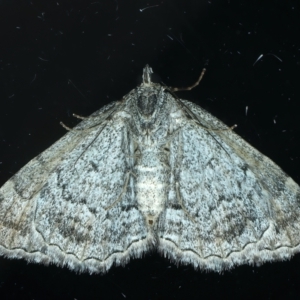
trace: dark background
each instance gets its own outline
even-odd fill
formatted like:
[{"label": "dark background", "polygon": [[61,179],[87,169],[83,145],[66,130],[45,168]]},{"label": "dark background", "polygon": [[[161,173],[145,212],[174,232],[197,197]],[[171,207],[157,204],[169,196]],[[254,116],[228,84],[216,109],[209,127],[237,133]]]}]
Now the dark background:
[{"label": "dark background", "polygon": [[[82,115],[88,115],[113,100],[118,100],[140,83],[142,69],[147,62],[167,86],[187,86],[196,81],[203,67],[207,67],[207,72],[199,87],[190,92],[179,92],[180,97],[197,103],[229,125],[238,124],[236,132],[283,168],[296,182],[300,183],[299,134],[300,60],[300,1],[252,0],[214,0],[208,1],[196,0],[134,1],[108,0],[6,1],[0,1],[0,186],[31,159],[47,148],[65,133],[58,121],[74,126],[78,121],[71,116],[73,112]],[[114,267],[105,275],[78,274],[55,266],[48,267],[0,258],[0,299],[208,299],[300,299],[300,253],[287,262],[267,263],[260,267],[242,266],[221,274],[193,270],[191,266],[177,266],[155,253],[149,253],[144,259],[134,259],[124,267]]]}]

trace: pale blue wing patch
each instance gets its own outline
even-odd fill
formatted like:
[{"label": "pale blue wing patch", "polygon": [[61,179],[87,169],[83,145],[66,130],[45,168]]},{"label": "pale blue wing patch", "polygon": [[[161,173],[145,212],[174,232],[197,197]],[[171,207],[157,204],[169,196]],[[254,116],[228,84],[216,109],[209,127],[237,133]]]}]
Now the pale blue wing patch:
[{"label": "pale blue wing patch", "polygon": [[219,271],[237,264],[250,263],[259,264],[267,260],[288,258],[294,253],[299,251],[300,238],[299,233],[300,225],[298,220],[300,215],[299,197],[299,187],[290,179],[272,162],[250,146],[230,130],[222,131],[215,131],[204,128],[227,129],[225,125],[201,109],[185,101],[199,119],[201,126],[189,120],[177,138],[172,140],[170,162],[173,167],[170,185],[170,191],[165,211],[161,217],[159,234],[160,240],[160,250],[173,259],[192,264],[197,267]]},{"label": "pale blue wing patch", "polygon": [[[97,125],[100,120],[94,119],[91,124],[84,126],[84,130],[70,132],[58,142],[40,156],[34,159],[0,189],[1,204],[0,251],[8,257],[22,257],[32,261],[67,265],[72,269],[93,272],[106,271],[113,263],[122,264],[128,261],[130,256],[139,256],[149,248],[150,239],[145,226],[144,219],[137,207],[134,194],[132,177],[126,182],[127,174],[132,168],[130,158],[130,145],[131,141],[124,122],[111,120],[107,126]],[[53,152],[55,147],[59,147],[61,155],[58,162]],[[27,177],[22,180],[20,176]]]}]

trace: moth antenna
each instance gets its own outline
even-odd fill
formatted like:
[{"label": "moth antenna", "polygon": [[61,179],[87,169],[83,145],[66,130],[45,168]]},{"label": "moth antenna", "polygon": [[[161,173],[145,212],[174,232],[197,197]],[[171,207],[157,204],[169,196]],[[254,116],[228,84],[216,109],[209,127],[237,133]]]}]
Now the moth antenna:
[{"label": "moth antenna", "polygon": [[206,68],[203,68],[201,73],[197,81],[192,85],[188,87],[179,88],[177,87],[169,87],[169,88],[172,92],[183,91],[191,90],[197,86],[198,86],[201,81],[203,78],[206,71]]}]

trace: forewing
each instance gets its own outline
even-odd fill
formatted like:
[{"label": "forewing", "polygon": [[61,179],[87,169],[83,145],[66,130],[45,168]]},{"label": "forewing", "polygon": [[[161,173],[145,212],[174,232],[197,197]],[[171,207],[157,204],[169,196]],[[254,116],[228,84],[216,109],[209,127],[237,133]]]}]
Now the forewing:
[{"label": "forewing", "polygon": [[84,121],[77,126],[78,131],[71,131],[55,144],[30,162],[24,167],[0,189],[0,254],[10,257],[25,258],[30,261],[66,265],[75,270],[94,272],[102,272],[108,269],[113,263],[122,264],[129,260],[130,255],[140,256],[147,248],[149,242],[143,218],[137,208],[134,196],[133,181],[130,175],[131,165],[131,140],[125,123],[120,119],[107,119],[113,107],[103,111]]},{"label": "forewing", "polygon": [[[186,121],[186,125],[182,128],[177,138],[173,139],[170,150],[172,171],[169,196],[165,212],[161,217],[160,224],[160,249],[173,259],[192,264],[196,267],[220,271],[238,264],[249,263],[259,264],[267,260],[282,259],[289,258],[293,253],[299,252],[300,234],[300,195],[299,186],[268,158],[264,156],[233,132],[227,128],[224,124],[197,106],[187,101],[182,101],[197,118],[197,124],[192,120]],[[218,131],[212,129],[223,129]]]}]

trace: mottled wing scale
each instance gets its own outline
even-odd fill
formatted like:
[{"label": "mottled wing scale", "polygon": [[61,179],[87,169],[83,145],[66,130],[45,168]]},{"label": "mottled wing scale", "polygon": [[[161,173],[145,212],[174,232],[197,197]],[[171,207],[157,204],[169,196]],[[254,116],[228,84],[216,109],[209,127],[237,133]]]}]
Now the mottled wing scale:
[{"label": "mottled wing scale", "polygon": [[[220,121],[193,103],[175,98],[170,92],[181,89],[171,89],[151,82],[152,69],[147,65],[143,71],[143,83],[118,102],[110,104],[84,120],[51,147],[32,160],[0,188],[0,254],[10,258],[24,258],[29,261],[68,266],[71,270],[94,272],[105,272],[114,264],[125,264],[132,257],[139,257],[151,248],[155,247],[174,261],[192,265],[197,268],[221,271],[243,263],[258,265],[266,261],[286,259],[300,251],[300,187],[269,159],[257,151]],[[196,84],[202,79],[204,70]]]},{"label": "mottled wing scale", "polygon": [[265,261],[272,260],[287,259],[300,250],[300,193],[299,186],[269,159],[261,154],[222,123],[204,110],[192,103],[182,100],[188,112],[192,112],[196,120],[187,121],[177,139],[172,140],[171,151],[174,155],[174,167],[169,198],[164,212],[161,217],[161,226],[158,234],[160,238],[160,251],[174,260],[192,264],[196,267],[218,271],[230,268],[235,265],[246,263],[259,265]]},{"label": "mottled wing scale", "polygon": [[31,261],[64,265],[79,271],[102,272],[110,268],[113,262],[120,264],[126,263],[130,256],[139,256],[148,248],[149,240],[143,217],[134,203],[132,181],[127,175],[131,168],[129,144],[131,143],[125,124],[114,119],[105,119],[115,107],[111,105],[95,113],[91,117],[82,122],[55,144],[25,166],[9,181],[0,189],[0,254],[13,258],[25,258]]}]

